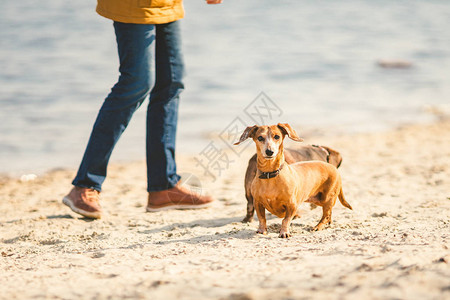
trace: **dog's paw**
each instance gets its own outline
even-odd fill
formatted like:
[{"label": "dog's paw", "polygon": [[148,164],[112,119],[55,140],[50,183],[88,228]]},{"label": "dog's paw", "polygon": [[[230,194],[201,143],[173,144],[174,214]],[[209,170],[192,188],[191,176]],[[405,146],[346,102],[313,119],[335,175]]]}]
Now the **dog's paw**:
[{"label": "dog's paw", "polygon": [[268,231],[267,233],[267,229],[259,229],[255,232],[258,234],[260,234],[267,235]]},{"label": "dog's paw", "polygon": [[324,229],[325,225],[326,224],[319,224],[315,226],[312,230],[313,231],[320,231]]},{"label": "dog's paw", "polygon": [[316,225],[312,230],[313,231],[319,231],[324,229],[324,228],[332,223],[332,221],[327,221],[329,222],[321,222]]},{"label": "dog's paw", "polygon": [[287,238],[291,237],[291,234],[288,232],[280,232],[279,237],[280,238]]},{"label": "dog's paw", "polygon": [[246,216],[242,221],[242,223],[251,223],[253,221],[253,217]]}]

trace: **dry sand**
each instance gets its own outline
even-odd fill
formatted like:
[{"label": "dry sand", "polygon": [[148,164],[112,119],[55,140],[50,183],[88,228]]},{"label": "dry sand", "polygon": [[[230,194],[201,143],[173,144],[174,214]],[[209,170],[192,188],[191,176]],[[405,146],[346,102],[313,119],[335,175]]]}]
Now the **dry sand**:
[{"label": "dry sand", "polygon": [[337,203],[334,209],[334,224],[321,232],[310,232],[320,217],[320,209],[310,210],[308,204],[303,204],[304,217],[294,221],[291,227],[294,236],[286,240],[277,238],[281,219],[269,217],[269,234],[265,236],[255,234],[257,223],[242,224],[246,203],[243,190],[243,178],[250,151],[234,158],[235,162],[214,183],[205,176],[192,157],[179,157],[179,170],[199,175],[204,187],[217,199],[212,208],[195,211],[169,211],[158,213],[144,213],[146,201],[144,162],[111,166],[102,197],[102,204],[108,215],[96,222],[80,218],[61,203],[61,198],[69,189],[74,170],[56,170],[28,182],[8,177],[0,180],[0,299],[44,298],[82,299],[131,298],[166,299],[450,299],[450,121],[444,120],[435,124],[409,126],[388,132],[336,137],[308,136],[305,142],[325,144],[339,150],[344,158],[341,171],[345,195],[355,211],[346,209]]}]

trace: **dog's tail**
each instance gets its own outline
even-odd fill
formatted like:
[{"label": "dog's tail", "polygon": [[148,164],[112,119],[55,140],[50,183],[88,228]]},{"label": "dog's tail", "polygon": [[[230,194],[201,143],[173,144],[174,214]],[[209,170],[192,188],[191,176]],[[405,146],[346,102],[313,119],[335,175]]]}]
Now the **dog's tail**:
[{"label": "dog's tail", "polygon": [[341,186],[340,191],[338,197],[342,205],[352,210],[353,210],[351,206],[345,199],[342,188]]}]

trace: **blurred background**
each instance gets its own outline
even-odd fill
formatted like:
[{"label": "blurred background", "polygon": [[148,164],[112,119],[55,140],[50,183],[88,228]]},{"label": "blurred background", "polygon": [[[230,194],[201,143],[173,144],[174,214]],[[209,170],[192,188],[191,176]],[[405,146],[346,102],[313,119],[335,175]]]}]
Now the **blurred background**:
[{"label": "blurred background", "polygon": [[[450,101],[450,1],[365,1],[361,0],[329,1],[282,0],[277,2],[260,0],[226,0],[220,5],[207,5],[201,0],[186,0],[186,17],[182,21],[184,53],[187,70],[186,87],[181,99],[177,152],[198,155],[214,136],[228,126],[262,90],[283,110],[279,121],[291,123],[301,134],[303,130],[329,131],[335,134],[383,130],[410,123],[432,122],[435,117],[430,111],[448,110]],[[22,0],[18,1],[0,1],[0,173],[14,175],[30,172],[39,173],[55,167],[77,168],[82,156],[96,115],[104,99],[118,77],[118,60],[112,22],[95,14],[95,1]],[[135,116],[113,154],[112,161],[145,160],[145,126],[146,102]]]}]

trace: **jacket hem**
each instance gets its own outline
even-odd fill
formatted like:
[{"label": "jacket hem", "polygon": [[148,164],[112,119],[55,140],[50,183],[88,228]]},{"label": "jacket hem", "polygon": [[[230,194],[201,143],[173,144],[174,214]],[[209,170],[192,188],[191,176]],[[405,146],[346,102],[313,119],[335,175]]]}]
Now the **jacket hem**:
[{"label": "jacket hem", "polygon": [[174,14],[167,16],[162,16],[142,17],[138,17],[120,16],[112,14],[97,7],[96,12],[100,15],[108,19],[119,22],[123,23],[142,24],[164,24],[176,21],[184,17],[184,11],[178,12],[174,12]]}]

